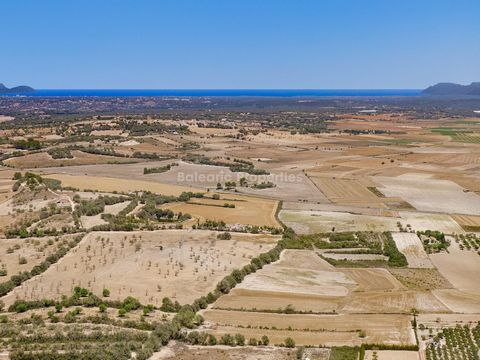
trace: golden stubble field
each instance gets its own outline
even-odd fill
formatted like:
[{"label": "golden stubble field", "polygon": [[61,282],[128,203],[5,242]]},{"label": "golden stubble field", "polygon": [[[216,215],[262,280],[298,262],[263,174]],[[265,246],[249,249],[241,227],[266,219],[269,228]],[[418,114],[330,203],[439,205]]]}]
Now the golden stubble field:
[{"label": "golden stubble field", "polygon": [[[349,345],[358,345],[364,342],[375,343],[400,344],[414,344],[415,340],[410,323],[411,317],[407,315],[383,314],[346,314],[328,315],[278,314],[217,310],[206,310],[202,312],[206,322],[205,330],[216,335],[221,335],[227,333],[240,333],[246,336],[259,338],[263,335],[267,335],[273,343],[282,343],[287,337],[291,337],[300,345],[319,345],[323,344],[328,346]],[[366,337],[360,337],[358,331],[365,331]]]},{"label": "golden stubble field", "polygon": [[[261,198],[257,197],[228,194],[222,194],[220,200],[214,200],[205,198],[193,199],[187,203],[181,202],[165,204],[161,208],[169,209],[175,212],[187,213],[191,215],[201,223],[208,219],[211,220],[222,221],[230,225],[239,224],[276,227],[281,227],[277,221],[275,215],[278,203],[274,200]],[[223,207],[224,203],[236,205],[234,208]]]},{"label": "golden stubble field", "polygon": [[71,152],[74,158],[68,159],[54,159],[48,154],[46,152],[30,154],[6,160],[5,163],[13,167],[21,169],[29,169],[43,167],[68,166],[94,164],[123,163],[132,162],[132,159],[128,159],[120,157],[86,153],[86,152],[75,150]]},{"label": "golden stubble field", "polygon": [[166,230],[150,232],[96,232],[88,234],[82,241],[57,263],[53,265],[44,273],[29,280],[3,298],[4,302],[10,305],[17,297],[27,299],[50,298],[59,298],[64,294],[70,294],[75,285],[91,289],[95,294],[100,294],[103,288],[108,288],[111,292],[111,299],[122,299],[128,296],[134,296],[142,302],[160,306],[163,297],[169,297],[183,304],[188,303],[214,289],[218,281],[233,270],[249,263],[251,258],[274,247],[280,237],[267,235],[232,234],[232,240],[216,240],[217,233],[210,231]]}]

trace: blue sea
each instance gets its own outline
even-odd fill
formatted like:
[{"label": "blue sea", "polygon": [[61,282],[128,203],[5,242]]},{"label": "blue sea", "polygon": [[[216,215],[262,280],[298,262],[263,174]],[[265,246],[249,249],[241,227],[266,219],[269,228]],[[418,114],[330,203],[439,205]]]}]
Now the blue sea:
[{"label": "blue sea", "polygon": [[338,90],[318,89],[307,90],[297,89],[227,89],[133,89],[40,89],[31,93],[18,95],[7,95],[11,96],[42,97],[354,97],[417,96],[421,95],[421,90],[411,89],[363,89],[359,90],[351,89],[336,89]]}]

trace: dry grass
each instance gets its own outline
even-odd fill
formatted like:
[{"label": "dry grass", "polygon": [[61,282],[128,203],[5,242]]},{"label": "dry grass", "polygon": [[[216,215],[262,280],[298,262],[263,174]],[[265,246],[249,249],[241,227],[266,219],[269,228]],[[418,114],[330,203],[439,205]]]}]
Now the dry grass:
[{"label": "dry grass", "polygon": [[9,159],[4,162],[9,165],[16,168],[27,169],[43,167],[68,166],[94,164],[123,163],[132,161],[132,159],[111,156],[92,154],[74,150],[76,151],[72,151],[73,159],[53,159],[50,155],[45,152],[37,153]]},{"label": "dry grass", "polygon": [[[281,227],[275,218],[275,214],[278,203],[278,201],[254,197],[226,194],[222,194],[220,200],[201,199],[193,199],[188,203],[170,203],[161,207],[173,210],[175,212],[179,212],[191,214],[195,218],[201,223],[207,219],[220,221],[221,220],[228,224],[239,224],[277,227]],[[223,203],[234,204],[236,208],[229,208],[223,207]]]},{"label": "dry grass", "polygon": [[[239,311],[205,310],[203,314],[207,322],[213,325],[211,332],[216,334],[225,333],[234,333],[238,332],[259,338],[266,333],[274,343],[283,342],[286,337],[291,336],[299,345],[317,345],[321,344],[332,345],[351,345],[363,342],[401,344],[411,344],[415,342],[411,329],[410,316],[406,315],[394,315],[384,314],[372,315],[362,314],[318,315],[280,314],[260,313]],[[357,331],[360,329],[365,330],[367,337],[359,338]],[[265,329],[258,329],[261,325]],[[277,330],[272,330],[274,326]]]},{"label": "dry grass", "polygon": [[160,194],[177,196],[186,191],[193,191],[197,192],[198,190],[186,187],[159,183],[155,182],[139,180],[131,180],[116,178],[93,176],[78,176],[63,174],[48,174],[44,177],[60,180],[63,186],[73,187],[82,190],[88,189],[105,192],[111,192],[116,191],[121,192],[144,191],[149,191]]},{"label": "dry grass", "polygon": [[166,230],[150,232],[96,232],[88,234],[79,244],[57,263],[53,265],[44,273],[24,283],[5,298],[5,302],[11,303],[16,297],[31,299],[50,297],[58,298],[63,294],[70,294],[74,286],[85,286],[98,294],[105,287],[111,290],[111,299],[122,299],[128,296],[135,296],[143,303],[150,303],[161,306],[161,299],[166,296],[183,303],[188,303],[214,289],[218,281],[233,270],[247,264],[252,257],[273,247],[279,238],[266,235],[233,234],[230,241],[216,240],[217,233],[209,231]]},{"label": "dry grass", "polygon": [[409,268],[434,268],[430,261],[424,249],[421,241],[418,236],[414,233],[407,233],[403,232],[401,233],[393,233],[392,236],[396,244],[398,249],[406,256]]},{"label": "dry grass", "polygon": [[[59,240],[53,237],[19,239],[0,239],[0,269],[3,268],[7,270],[7,276],[3,278],[4,282],[12,276],[24,271],[28,271],[40,263],[49,255],[55,252],[62,239],[70,239],[67,235]],[[22,265],[18,260],[25,257],[26,263]],[[6,250],[9,249],[14,250],[11,252]]]},{"label": "dry grass", "polygon": [[438,270],[456,289],[470,293],[480,295],[480,289],[478,285],[478,276],[480,273],[480,258],[478,254],[474,252],[460,250],[458,244],[451,238],[451,245],[449,248],[449,252],[444,252],[430,255],[431,260]]},{"label": "dry grass", "polygon": [[252,359],[259,360],[292,360],[296,359],[295,352],[289,349],[284,349],[272,347],[239,347],[235,348],[218,345],[214,347],[196,346],[189,346],[184,344],[171,341],[168,346],[164,347],[157,353],[152,356],[150,360],[248,360]]}]

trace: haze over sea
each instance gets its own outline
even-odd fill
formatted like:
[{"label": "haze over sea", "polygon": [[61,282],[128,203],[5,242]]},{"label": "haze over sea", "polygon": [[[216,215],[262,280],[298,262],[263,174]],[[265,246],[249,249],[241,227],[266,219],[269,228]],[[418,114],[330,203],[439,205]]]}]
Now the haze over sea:
[{"label": "haze over sea", "polygon": [[311,90],[305,89],[40,89],[33,92],[20,95],[30,97],[128,97],[153,96],[194,97],[215,97],[213,96],[234,97],[242,96],[249,97],[366,97],[389,96],[419,96],[422,90],[410,89],[312,89]]}]

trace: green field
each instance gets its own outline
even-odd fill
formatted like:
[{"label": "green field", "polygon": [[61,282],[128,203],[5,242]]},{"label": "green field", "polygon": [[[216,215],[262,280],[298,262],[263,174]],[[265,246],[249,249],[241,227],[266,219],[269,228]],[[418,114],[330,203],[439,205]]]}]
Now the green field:
[{"label": "green field", "polygon": [[469,130],[458,129],[452,128],[434,128],[430,130],[434,133],[451,137],[452,141],[466,143],[476,143],[480,144],[480,134]]}]

